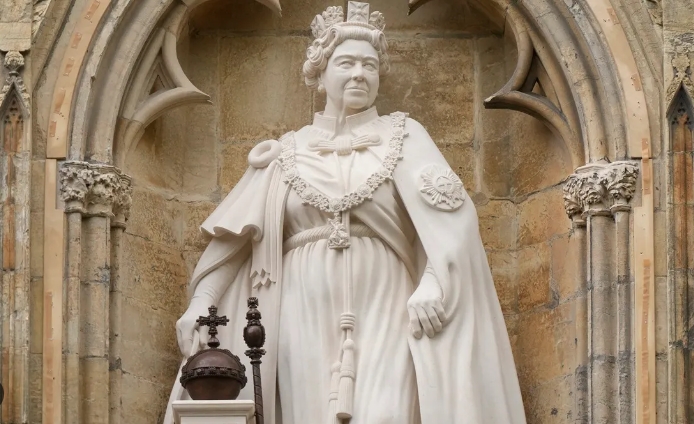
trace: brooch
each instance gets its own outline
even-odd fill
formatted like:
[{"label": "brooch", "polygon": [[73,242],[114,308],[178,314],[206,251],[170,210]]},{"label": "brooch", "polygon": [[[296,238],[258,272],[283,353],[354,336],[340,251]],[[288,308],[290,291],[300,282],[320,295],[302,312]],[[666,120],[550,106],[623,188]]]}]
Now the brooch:
[{"label": "brooch", "polygon": [[465,194],[462,182],[458,176],[448,167],[437,165],[428,165],[422,172],[420,176],[421,181],[420,186],[420,190],[425,200],[430,206],[443,211],[455,211],[463,205],[465,198]]}]

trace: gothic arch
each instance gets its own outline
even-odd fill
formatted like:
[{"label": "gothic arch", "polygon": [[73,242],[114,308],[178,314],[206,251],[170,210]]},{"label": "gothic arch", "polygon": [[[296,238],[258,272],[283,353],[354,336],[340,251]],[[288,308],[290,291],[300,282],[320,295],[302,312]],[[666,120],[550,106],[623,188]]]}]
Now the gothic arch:
[{"label": "gothic arch", "polygon": [[[594,4],[576,3],[569,11],[562,0],[549,2],[536,0],[518,3],[507,0],[473,0],[489,15],[508,22],[513,30],[520,53],[517,68],[511,80],[486,102],[489,107],[517,109],[537,117],[543,121],[564,140],[577,166],[604,158],[616,160],[641,156],[640,144],[644,138],[649,141],[650,135],[638,70],[630,49],[618,53],[628,57],[629,66],[617,65],[613,59],[611,40],[616,39],[619,47],[625,47],[626,38],[613,14],[610,29],[612,37],[605,37],[606,29],[597,17],[608,12],[590,9]],[[62,74],[54,91],[54,104],[60,112],[51,115],[49,127],[49,151],[74,159],[88,158],[108,163],[112,162],[117,123],[128,87],[136,76],[145,49],[161,30],[178,37],[192,8],[208,0],[168,2],[145,0],[137,2],[120,2],[109,5],[104,2],[90,2],[85,7],[83,28],[74,28],[73,39],[78,51],[83,46],[83,55],[63,60],[63,68],[69,68],[70,76]],[[540,63],[546,82],[551,83],[559,101],[556,105],[544,97],[528,93],[527,87],[539,77],[530,70],[539,68],[532,63]],[[635,103],[645,110],[626,110],[633,96],[641,97]],[[110,21],[111,25],[99,26],[97,19]],[[191,96],[191,101],[204,101],[204,95],[197,93],[203,97]],[[117,96],[103,96],[106,89]],[[182,99],[174,104],[185,104],[186,100]],[[74,91],[65,89],[72,83]],[[71,129],[68,123],[73,116]]]},{"label": "gothic arch", "polygon": [[[469,0],[498,22],[506,22],[513,32],[519,52],[519,59],[512,79],[484,102],[488,107],[514,109],[537,117],[564,141],[576,169],[587,164],[586,172],[593,172],[595,164],[643,157],[643,214],[633,231],[652,236],[651,204],[652,182],[648,173],[652,139],[659,139],[659,129],[651,125],[649,117],[658,117],[660,113],[648,108],[642,82],[654,78],[649,68],[637,68],[635,56],[622,26],[631,24],[620,19],[602,0],[577,0],[568,8],[564,0]],[[121,166],[124,154],[142,129],[152,120],[169,109],[191,103],[207,101],[207,96],[195,88],[181,72],[171,48],[180,35],[193,8],[209,0],[85,0],[81,17],[72,30],[52,95],[51,111],[49,115],[47,158],[53,161],[65,159]],[[161,75],[166,91],[142,98],[154,74]],[[546,96],[532,92],[537,84],[556,95]],[[54,349],[60,359],[60,345],[48,343],[45,349]],[[61,230],[59,237],[74,230],[71,223],[66,230]],[[645,386],[655,388],[655,383],[647,381]],[[602,251],[588,254],[599,258]],[[610,224],[604,220],[605,235]],[[61,393],[58,380],[56,393]]]}]

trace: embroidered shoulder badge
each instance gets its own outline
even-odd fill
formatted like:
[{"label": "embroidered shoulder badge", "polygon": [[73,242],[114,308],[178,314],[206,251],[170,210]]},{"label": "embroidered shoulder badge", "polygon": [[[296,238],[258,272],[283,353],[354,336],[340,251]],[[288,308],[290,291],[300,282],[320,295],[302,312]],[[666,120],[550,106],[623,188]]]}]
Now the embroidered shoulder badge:
[{"label": "embroidered shoulder badge", "polygon": [[420,190],[426,202],[431,206],[443,211],[452,211],[456,210],[462,206],[465,199],[465,195],[462,182],[458,176],[448,167],[432,164],[424,168],[420,176]]}]

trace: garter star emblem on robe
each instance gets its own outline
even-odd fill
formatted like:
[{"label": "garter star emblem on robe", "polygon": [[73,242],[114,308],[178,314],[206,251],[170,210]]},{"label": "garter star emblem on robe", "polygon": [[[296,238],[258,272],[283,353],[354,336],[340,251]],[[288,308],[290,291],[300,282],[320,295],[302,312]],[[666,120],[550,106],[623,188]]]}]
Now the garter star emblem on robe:
[{"label": "garter star emblem on robe", "polygon": [[465,198],[462,181],[450,168],[439,165],[429,165],[421,172],[421,186],[420,191],[428,204],[440,210],[447,211],[455,211],[463,205]]}]

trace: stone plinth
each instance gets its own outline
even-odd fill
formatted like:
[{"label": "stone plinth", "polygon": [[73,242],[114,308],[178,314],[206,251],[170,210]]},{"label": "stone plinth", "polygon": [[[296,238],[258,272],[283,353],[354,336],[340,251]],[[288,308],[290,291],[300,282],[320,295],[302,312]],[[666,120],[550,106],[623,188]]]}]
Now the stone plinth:
[{"label": "stone plinth", "polygon": [[247,400],[196,401],[192,400],[174,401],[173,406],[175,424],[255,424],[255,406],[253,401]]}]

